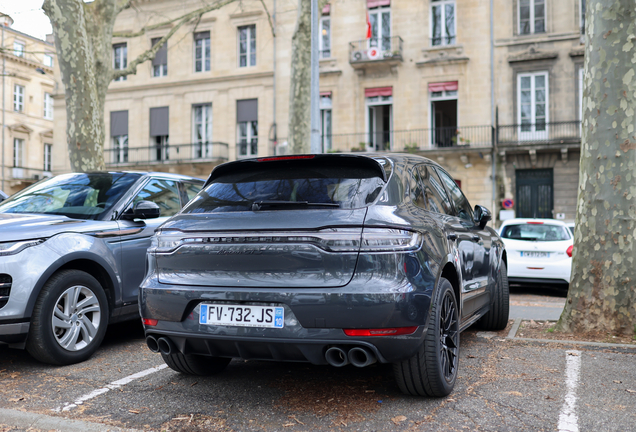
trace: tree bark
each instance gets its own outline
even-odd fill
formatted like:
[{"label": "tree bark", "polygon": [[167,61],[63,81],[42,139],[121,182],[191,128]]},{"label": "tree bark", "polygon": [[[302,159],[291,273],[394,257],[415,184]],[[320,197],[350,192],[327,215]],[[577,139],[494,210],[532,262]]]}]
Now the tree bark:
[{"label": "tree bark", "polygon": [[588,0],[586,16],[586,41],[583,104],[583,116],[579,187],[573,256],[572,276],[566,306],[557,325],[557,330],[575,332],[595,330],[623,334],[636,334],[636,268],[634,244],[636,233],[636,122],[636,52],[634,48],[636,29],[636,10],[634,0]]}]

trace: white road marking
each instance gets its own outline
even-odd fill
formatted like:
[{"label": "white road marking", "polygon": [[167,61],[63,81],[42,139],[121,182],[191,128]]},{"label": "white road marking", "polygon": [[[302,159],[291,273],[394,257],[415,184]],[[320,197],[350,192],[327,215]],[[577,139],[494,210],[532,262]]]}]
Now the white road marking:
[{"label": "white road marking", "polygon": [[576,413],[576,389],[578,385],[581,362],[580,351],[574,350],[566,351],[566,380],[567,392],[563,406],[559,417],[558,432],[579,432],[578,419]]},{"label": "white road marking", "polygon": [[111,390],[121,387],[135,380],[159,371],[166,368],[167,364],[164,364],[153,368],[150,368],[113,382],[106,385],[105,387],[97,389],[80,397],[72,403],[68,403],[63,407],[52,410],[56,412],[64,411],[68,411],[89,400],[106,393]]}]

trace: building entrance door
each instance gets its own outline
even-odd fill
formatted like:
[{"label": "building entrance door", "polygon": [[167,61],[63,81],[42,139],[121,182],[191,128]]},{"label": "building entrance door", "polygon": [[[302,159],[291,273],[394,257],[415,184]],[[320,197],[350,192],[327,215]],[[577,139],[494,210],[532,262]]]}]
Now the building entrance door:
[{"label": "building entrance door", "polygon": [[516,217],[525,218],[553,218],[553,169],[528,169],[526,170],[516,170]]}]

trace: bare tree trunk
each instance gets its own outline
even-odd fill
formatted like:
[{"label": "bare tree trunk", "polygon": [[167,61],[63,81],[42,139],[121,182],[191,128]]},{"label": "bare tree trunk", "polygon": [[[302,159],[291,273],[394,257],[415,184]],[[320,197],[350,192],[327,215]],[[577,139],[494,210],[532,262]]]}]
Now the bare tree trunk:
[{"label": "bare tree trunk", "polygon": [[51,22],[55,38],[62,80],[65,88],[67,119],[67,143],[72,169],[76,171],[100,170],[104,168],[103,150],[105,133],[104,128],[104,107],[106,91],[112,76],[111,55],[110,49],[114,22],[119,11],[115,1],[106,1],[98,0],[87,4],[80,0],[45,0],[43,7]]},{"label": "bare tree trunk", "polygon": [[581,160],[572,274],[567,302],[558,324],[558,330],[575,332],[594,330],[625,334],[636,333],[636,251],[633,246],[636,233],[636,123],[636,86],[634,36],[636,32],[636,11],[633,0],[590,0],[587,5],[586,20],[586,39]]},{"label": "bare tree trunk", "polygon": [[288,141],[293,154],[310,153],[311,94],[311,0],[298,0],[298,13],[296,27],[292,39],[292,48],[289,109],[289,124]]}]

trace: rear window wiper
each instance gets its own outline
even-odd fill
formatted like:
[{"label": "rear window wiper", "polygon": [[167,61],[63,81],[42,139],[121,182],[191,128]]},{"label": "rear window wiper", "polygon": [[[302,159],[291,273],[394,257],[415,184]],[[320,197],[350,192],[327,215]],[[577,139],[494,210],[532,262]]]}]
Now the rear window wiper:
[{"label": "rear window wiper", "polygon": [[320,207],[339,208],[341,205],[334,203],[311,203],[307,201],[288,201],[266,200],[261,201],[257,201],[252,203],[252,211],[256,211],[260,210],[264,208],[295,208]]}]

